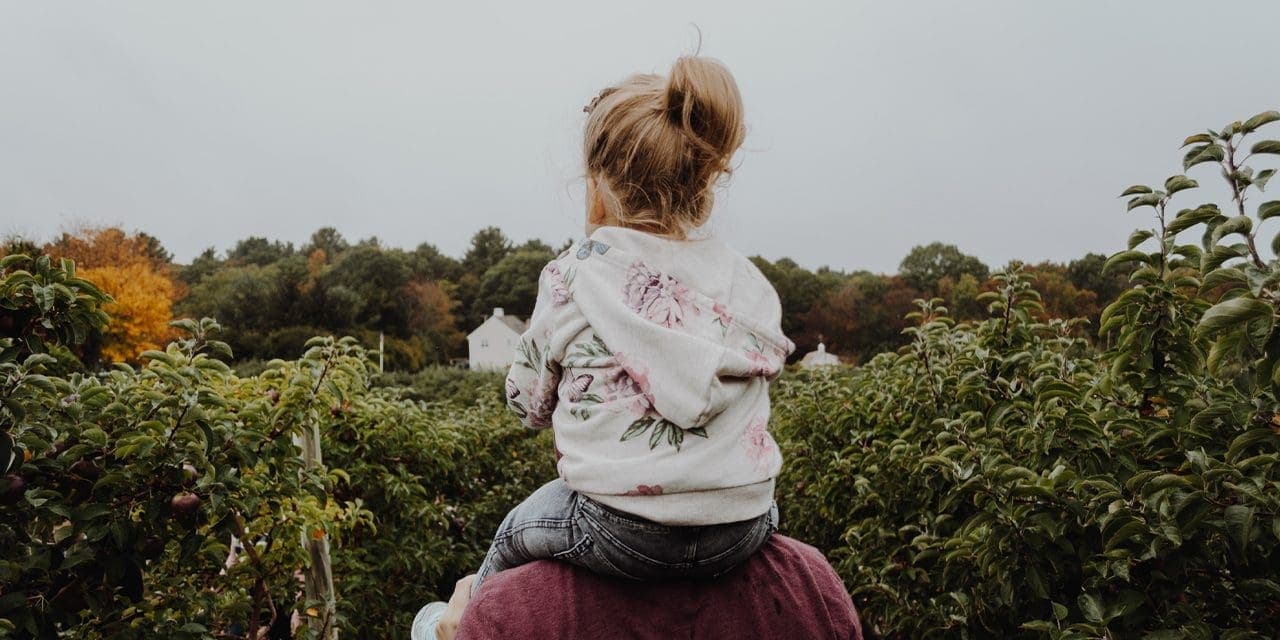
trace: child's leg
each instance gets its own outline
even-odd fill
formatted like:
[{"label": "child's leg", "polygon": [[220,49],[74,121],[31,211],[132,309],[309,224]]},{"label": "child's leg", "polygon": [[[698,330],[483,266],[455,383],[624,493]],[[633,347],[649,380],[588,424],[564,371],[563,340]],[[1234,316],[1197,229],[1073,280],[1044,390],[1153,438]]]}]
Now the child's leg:
[{"label": "child's leg", "polygon": [[776,505],[759,517],[741,522],[701,526],[666,526],[613,510],[581,496],[578,505],[580,535],[590,541],[588,553],[570,561],[599,573],[646,581],[680,578],[708,578],[720,575],[743,563],[763,546],[777,529],[778,515]]},{"label": "child's leg", "polygon": [[509,513],[500,526],[472,585],[472,594],[476,591],[485,578],[497,572],[541,559],[559,558],[573,553],[579,545],[588,544],[575,521],[577,494],[559,478],[541,487]]},{"label": "child's leg", "polygon": [[[472,582],[471,593],[475,593],[484,579],[494,573],[536,560],[561,557],[575,550],[584,540],[575,518],[577,495],[561,480],[557,479],[541,487],[508,514],[500,526],[481,566]],[[433,602],[422,608],[415,618],[411,636],[413,640],[436,640],[438,622],[446,609],[445,602]]]}]

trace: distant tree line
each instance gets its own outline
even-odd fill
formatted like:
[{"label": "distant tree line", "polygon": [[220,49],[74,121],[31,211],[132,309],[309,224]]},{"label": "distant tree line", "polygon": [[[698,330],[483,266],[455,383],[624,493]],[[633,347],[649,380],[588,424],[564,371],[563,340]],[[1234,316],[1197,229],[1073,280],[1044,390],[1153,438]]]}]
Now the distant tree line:
[{"label": "distant tree line", "polygon": [[[479,230],[461,258],[447,255],[428,242],[409,250],[385,246],[377,237],[351,242],[332,227],[317,229],[302,247],[261,237],[245,237],[221,255],[210,247],[188,264],[177,264],[154,237],[113,228],[80,229],[43,245],[11,240],[5,252],[41,253],[72,258],[116,299],[105,308],[114,320],[87,359],[131,360],[168,339],[167,322],[174,317],[216,317],[229,331],[228,339],[238,359],[294,358],[309,337],[322,334],[354,335],[371,348],[384,336],[389,368],[411,371],[466,355],[465,336],[497,306],[516,316],[527,317],[533,309],[540,269],[562,249],[534,239],[518,245],[495,226]],[[977,318],[984,312],[974,298],[995,287],[989,266],[953,245],[938,242],[913,248],[894,275],[806,268],[789,259],[751,258],[779,292],[784,312],[783,329],[798,343],[797,358],[823,341],[828,350],[856,363],[904,343],[904,318],[917,298],[941,298],[956,319]],[[1024,265],[1042,296],[1045,316],[1089,318],[1095,327],[1101,309],[1128,286],[1127,273],[1103,274],[1103,255],[1089,254],[1065,264],[1049,262]]]}]

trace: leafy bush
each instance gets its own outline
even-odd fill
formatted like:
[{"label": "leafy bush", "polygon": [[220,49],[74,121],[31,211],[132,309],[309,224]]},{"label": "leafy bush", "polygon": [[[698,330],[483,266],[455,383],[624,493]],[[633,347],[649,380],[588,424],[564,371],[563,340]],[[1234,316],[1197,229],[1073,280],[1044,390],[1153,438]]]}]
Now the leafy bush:
[{"label": "leafy bush", "polygon": [[[1109,267],[1130,268],[1134,288],[1121,294],[1099,317],[1110,350],[1098,354],[1081,334],[1082,321],[1047,320],[1029,274],[1013,269],[996,276],[996,289],[978,296],[988,316],[958,324],[938,300],[918,302],[902,350],[877,356],[860,369],[789,373],[775,388],[775,431],[788,460],[778,487],[785,531],[825,548],[859,604],[870,632],[881,637],[1244,638],[1280,636],[1280,332],[1274,324],[1280,297],[1280,263],[1258,251],[1259,226],[1280,213],[1280,201],[1246,207],[1275,172],[1246,167],[1248,159],[1280,153],[1280,141],[1243,142],[1280,113],[1270,112],[1187,139],[1186,168],[1216,163],[1232,189],[1231,206],[1200,205],[1171,214],[1173,197],[1198,185],[1186,175],[1126,190],[1130,210],[1152,207],[1157,228],[1135,232]],[[0,305],[8,322],[0,339],[0,549],[0,637],[173,638],[317,636],[336,626],[348,637],[403,637],[416,606],[447,593],[456,577],[476,567],[503,513],[553,474],[548,436],[523,432],[501,406],[498,377],[441,369],[375,377],[367,353],[352,339],[310,338],[300,360],[262,363],[256,376],[237,376],[220,360],[230,355],[212,320],[176,322],[186,337],[142,355],[143,365],[87,374],[48,354],[70,353],[102,326],[105,295],[74,275],[74,265],[12,255],[0,263]],[[318,550],[331,543],[336,605],[315,593]],[[297,442],[318,435],[323,459],[305,460]],[[1202,226],[1200,245],[1179,243],[1179,234]]]},{"label": "leafy bush", "polygon": [[[316,338],[299,361],[268,363],[258,377],[238,378],[217,357],[230,356],[226,345],[212,338],[219,327],[209,320],[175,323],[187,336],[162,351],[145,352],[141,370],[122,365],[100,374],[47,375],[56,360],[40,352],[21,358],[14,343],[51,346],[22,337],[4,340],[0,376],[5,473],[0,498],[0,637],[120,637],[163,638],[250,637],[269,628],[273,637],[289,637],[292,616],[317,623],[296,632],[311,636],[333,623],[351,637],[402,637],[416,605],[449,592],[456,577],[477,567],[494,529],[509,507],[553,475],[549,441],[523,431],[496,398],[466,406],[450,403],[427,407],[389,389],[371,389],[368,355],[349,339]],[[323,602],[305,597],[298,578],[312,563],[303,541],[331,540],[340,607],[330,620]],[[308,430],[320,433],[325,466],[309,467],[294,440]],[[26,272],[15,271],[0,281],[0,292],[29,285]],[[90,329],[98,319],[91,302],[58,295],[58,305],[84,304]],[[44,335],[74,340],[81,334],[54,324]],[[82,316],[70,312],[49,317],[68,323]],[[70,264],[49,278],[67,282]]]},{"label": "leafy bush", "polygon": [[348,410],[328,429],[325,460],[350,476],[336,488],[334,498],[344,503],[354,501],[373,513],[373,519],[343,535],[334,551],[335,584],[340,597],[339,611],[347,623],[344,637],[377,638],[404,637],[418,607],[433,599],[447,599],[458,577],[476,571],[501,520],[512,507],[555,475],[550,434],[533,434],[519,425],[500,400],[491,399],[470,405],[443,403],[425,406],[409,400],[395,399],[396,392],[379,390]]},{"label": "leafy bush", "polygon": [[[1280,262],[1263,260],[1256,248],[1257,225],[1280,213],[1280,202],[1265,202],[1249,217],[1244,201],[1275,173],[1243,167],[1243,137],[1280,116],[1272,111],[1190,139],[1185,165],[1217,164],[1233,189],[1232,216],[1208,204],[1166,216],[1172,195],[1197,186],[1188,176],[1174,176],[1159,190],[1139,185],[1127,190],[1131,209],[1154,207],[1158,229],[1134,232],[1128,249],[1109,260],[1112,266],[1138,263],[1130,278],[1136,285],[1103,311],[1101,329],[1115,347],[1094,355],[1069,322],[1037,320],[1041,307],[1024,274],[1003,273],[998,291],[982,295],[989,318],[956,325],[937,301],[920,303],[909,345],[853,371],[799,374],[777,387],[775,428],[788,459],[781,482],[784,530],[826,548],[860,605],[870,632],[886,637],[1243,638],[1280,636],[1280,426],[1279,334],[1273,325],[1280,291]],[[1204,225],[1201,245],[1178,244],[1178,233]],[[1280,153],[1280,141],[1252,144],[1252,156]]]},{"label": "leafy bush", "polygon": [[55,263],[47,254],[33,258],[25,254],[14,253],[0,259],[0,362],[10,362],[23,359],[32,354],[51,354],[64,363],[64,368],[79,368],[79,359],[72,349],[100,336],[109,319],[101,307],[113,300],[93,284],[77,276],[74,261],[64,259]]},{"label": "leafy bush", "polygon": [[448,402],[467,406],[486,401],[504,401],[503,383],[506,373],[497,371],[473,371],[461,368],[432,366],[413,373],[391,372],[378,376],[374,381],[375,385],[395,388],[399,397],[426,402]]}]

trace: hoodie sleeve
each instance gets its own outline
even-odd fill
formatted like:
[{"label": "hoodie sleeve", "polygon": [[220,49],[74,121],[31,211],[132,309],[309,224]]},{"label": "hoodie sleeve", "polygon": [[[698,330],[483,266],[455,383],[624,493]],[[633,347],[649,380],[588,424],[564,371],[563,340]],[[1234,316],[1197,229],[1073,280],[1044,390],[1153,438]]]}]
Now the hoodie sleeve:
[{"label": "hoodie sleeve", "polygon": [[535,307],[526,330],[517,342],[514,362],[505,381],[507,405],[518,415],[525,426],[535,429],[550,428],[558,399],[558,390],[562,370],[561,361],[568,341],[579,328],[580,315],[572,302],[565,275],[556,261],[551,261],[543,270],[539,278],[539,286]]}]

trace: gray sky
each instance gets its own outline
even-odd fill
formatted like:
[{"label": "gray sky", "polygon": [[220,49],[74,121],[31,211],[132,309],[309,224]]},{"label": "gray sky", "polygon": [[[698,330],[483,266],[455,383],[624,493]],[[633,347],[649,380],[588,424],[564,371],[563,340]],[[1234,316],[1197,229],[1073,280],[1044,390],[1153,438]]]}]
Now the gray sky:
[{"label": "gray sky", "polygon": [[750,131],[735,177],[719,199],[712,228],[745,253],[792,257],[802,264],[891,271],[912,245],[945,239],[997,266],[1011,258],[1067,260],[1089,251],[1114,252],[1145,217],[1125,216],[1117,193],[1130,183],[1157,181],[1180,170],[1178,145],[1185,135],[1280,105],[1276,42],[1280,2],[937,1],[919,2],[351,2],[36,2],[0,0],[0,230],[45,238],[76,223],[118,224],[152,233],[184,262],[209,245],[224,251],[237,239],[256,234],[301,243],[319,226],[334,225],[351,240],[376,235],[389,245],[411,247],[425,240],[459,256],[476,228],[496,224],[517,240],[538,236],[554,243],[580,232],[582,212],[579,143],[583,106],[600,88],[633,72],[664,71],[697,42],[693,22],[703,31],[703,53],[725,60],[742,86]]}]

